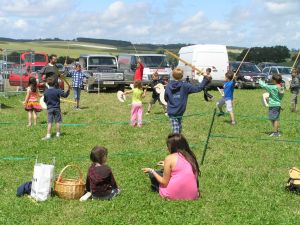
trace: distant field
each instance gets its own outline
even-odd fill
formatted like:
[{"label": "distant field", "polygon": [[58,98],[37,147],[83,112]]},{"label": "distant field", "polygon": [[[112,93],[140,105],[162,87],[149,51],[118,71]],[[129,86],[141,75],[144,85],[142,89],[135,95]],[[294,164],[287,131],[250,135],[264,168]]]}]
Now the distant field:
[{"label": "distant field", "polygon": [[[136,52],[132,46],[125,48],[119,48],[115,46],[107,45],[103,45],[92,43],[81,42],[67,41],[46,41],[24,42],[10,42],[0,41],[0,48],[6,49],[21,50],[29,50],[40,51],[45,52],[49,54],[56,54],[59,56],[68,56],[73,58],[77,58],[80,54],[87,53],[106,53],[117,54],[120,52]],[[137,52],[156,52],[157,50],[142,49],[137,46]],[[238,49],[232,48],[228,48],[228,51],[234,53],[239,53],[243,50],[236,48]]]}]

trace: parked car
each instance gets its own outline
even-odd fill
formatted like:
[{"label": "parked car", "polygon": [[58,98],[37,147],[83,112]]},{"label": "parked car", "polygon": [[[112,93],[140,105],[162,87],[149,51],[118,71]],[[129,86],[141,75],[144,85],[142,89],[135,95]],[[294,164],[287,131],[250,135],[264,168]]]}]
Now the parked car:
[{"label": "parked car", "polygon": [[[266,80],[267,80],[267,75],[261,72],[259,68],[253,63],[249,62],[243,62],[241,66],[240,67],[236,80],[237,80],[236,85],[239,88],[254,88],[259,87],[258,81],[259,79]],[[234,62],[229,62],[229,70],[236,71],[238,68],[240,64],[239,60]]]},{"label": "parked car", "polygon": [[266,67],[275,66],[277,66],[277,64],[273,62],[262,62],[257,65],[258,66],[260,70],[262,70]]},{"label": "parked car", "polygon": [[[43,69],[43,65],[35,65],[39,63],[34,63],[36,64],[28,66],[30,65],[24,66],[26,65],[21,65],[14,67],[10,74],[9,79],[9,84],[12,86],[17,86],[22,88],[20,89],[26,89],[24,88],[28,87],[29,79],[30,77],[34,77],[37,79],[38,83],[38,87],[40,91],[44,91],[45,87],[45,77],[43,74],[42,79],[43,80],[38,80],[39,75],[38,74],[39,70]],[[63,81],[59,79],[59,85],[61,89],[64,89],[64,83]]]},{"label": "parked car", "polygon": [[289,89],[290,82],[292,78],[291,76],[291,72],[292,68],[291,67],[281,66],[273,66],[269,67],[265,67],[262,72],[266,74],[267,74],[269,82],[270,80],[271,82],[272,75],[275,74],[281,74],[283,81],[284,84],[287,89]]},{"label": "parked car", "polygon": [[85,73],[86,79],[84,79],[84,85],[85,89],[88,93],[94,91],[104,88],[117,88],[120,90],[124,90],[124,74],[118,70],[118,66],[117,59],[115,56],[107,54],[82,54],[79,58],[79,62],[84,73]]}]

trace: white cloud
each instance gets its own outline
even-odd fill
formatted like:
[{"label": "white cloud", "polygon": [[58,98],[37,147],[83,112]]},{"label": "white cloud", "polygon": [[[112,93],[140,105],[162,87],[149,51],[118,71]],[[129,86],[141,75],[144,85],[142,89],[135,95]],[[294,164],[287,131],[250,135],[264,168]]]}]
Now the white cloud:
[{"label": "white cloud", "polygon": [[237,2],[226,15],[215,17],[210,14],[201,7],[201,3],[192,3],[196,8],[190,8],[188,12],[184,7],[189,5],[178,0],[145,0],[138,2],[120,0],[112,2],[106,7],[85,11],[76,6],[76,1],[66,0],[67,1],[55,0],[42,1],[32,0],[17,0],[13,1],[1,0],[5,3],[0,12],[0,36],[15,38],[52,38],[56,37],[68,39],[79,37],[104,38],[131,41],[135,43],[202,43],[223,44],[239,46],[268,46],[277,44],[286,45],[290,47],[298,48],[300,41],[300,36],[296,28],[300,27],[299,13],[300,9],[300,1],[296,0],[248,0]]},{"label": "white cloud", "polygon": [[285,14],[298,12],[299,14],[299,2],[293,1],[266,1],[265,3],[265,7],[267,11],[273,14],[277,14],[280,15]]},{"label": "white cloud", "polygon": [[19,29],[17,28],[19,28],[23,30],[27,28],[27,26],[28,26],[26,21],[22,19],[19,19],[15,21],[14,24],[15,28]]}]

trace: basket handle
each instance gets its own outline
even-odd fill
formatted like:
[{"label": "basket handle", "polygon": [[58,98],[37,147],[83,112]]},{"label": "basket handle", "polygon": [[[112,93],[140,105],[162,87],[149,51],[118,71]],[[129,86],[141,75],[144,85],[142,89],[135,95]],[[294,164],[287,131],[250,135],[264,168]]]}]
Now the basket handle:
[{"label": "basket handle", "polygon": [[62,175],[65,170],[69,167],[73,167],[76,168],[79,173],[79,177],[80,181],[83,181],[83,175],[80,169],[77,165],[68,165],[64,167],[59,174],[58,178],[57,179],[59,182],[62,178]]}]

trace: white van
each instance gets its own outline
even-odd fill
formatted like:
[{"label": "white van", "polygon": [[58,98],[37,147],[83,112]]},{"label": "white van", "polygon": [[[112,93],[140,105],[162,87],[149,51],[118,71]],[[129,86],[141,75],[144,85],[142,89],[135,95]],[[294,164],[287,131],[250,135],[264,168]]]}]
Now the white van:
[{"label": "white van", "polygon": [[137,63],[137,59],[140,58],[142,61],[144,65],[143,75],[142,82],[144,84],[148,84],[150,83],[152,79],[151,77],[153,73],[157,71],[160,79],[165,79],[169,80],[172,71],[166,59],[166,55],[162,54],[130,54],[120,53],[118,57],[119,70],[123,72],[125,81],[128,85],[133,82],[134,75],[136,68]]},{"label": "white van", "polygon": [[[228,70],[229,66],[228,53],[225,45],[220,45],[201,44],[195,45],[190,46],[182,47],[179,52],[179,57],[195,66],[196,68],[206,70],[206,68],[211,68],[212,82],[210,86],[222,86],[225,79],[225,74]],[[202,80],[203,76],[197,75],[197,71],[193,71],[192,68],[179,61],[178,67],[184,70],[184,78],[189,78],[190,80],[194,79],[200,81]]]}]

